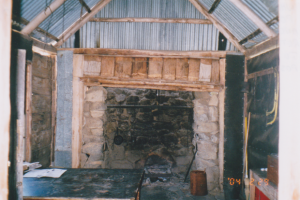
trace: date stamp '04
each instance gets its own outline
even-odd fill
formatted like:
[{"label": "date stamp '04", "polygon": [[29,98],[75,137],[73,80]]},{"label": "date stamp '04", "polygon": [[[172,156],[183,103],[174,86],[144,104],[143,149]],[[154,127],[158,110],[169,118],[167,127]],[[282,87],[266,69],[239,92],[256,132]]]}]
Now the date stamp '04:
[{"label": "date stamp '04", "polygon": [[[241,185],[241,179],[229,178],[228,177],[229,184],[232,185],[232,186],[238,184],[236,185]],[[257,180],[257,185],[261,186],[262,185],[269,185],[269,179],[265,178],[267,179],[262,179],[260,178],[258,182]],[[255,181],[252,177],[250,180],[250,185],[254,185],[254,181]]]}]

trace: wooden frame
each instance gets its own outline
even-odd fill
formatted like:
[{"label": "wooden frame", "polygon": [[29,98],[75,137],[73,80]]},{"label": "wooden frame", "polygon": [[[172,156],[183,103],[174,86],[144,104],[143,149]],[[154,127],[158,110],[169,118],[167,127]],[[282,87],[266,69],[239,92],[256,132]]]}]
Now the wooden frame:
[{"label": "wooden frame", "polygon": [[25,136],[25,161],[27,162],[31,162],[31,140],[32,122],[32,80],[32,63],[31,61],[27,61],[26,68],[26,110],[26,122],[25,129],[26,127]]},{"label": "wooden frame", "polygon": [[213,23],[209,20],[205,19],[195,19],[189,18],[191,19],[185,18],[131,18],[127,17],[129,18],[93,18],[88,21],[93,22],[137,22],[156,23],[179,23],[198,24],[211,24]]}]

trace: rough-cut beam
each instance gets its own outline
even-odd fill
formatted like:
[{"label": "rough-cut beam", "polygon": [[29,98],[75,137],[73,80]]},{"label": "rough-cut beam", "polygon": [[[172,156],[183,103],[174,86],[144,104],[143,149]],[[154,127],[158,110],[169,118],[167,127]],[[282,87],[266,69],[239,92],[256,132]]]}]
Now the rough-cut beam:
[{"label": "rough-cut beam", "polygon": [[59,7],[67,0],[56,0],[50,4],[47,8],[40,13],[26,26],[25,26],[21,32],[22,32],[22,34],[28,35],[35,29],[49,16]]},{"label": "rough-cut beam", "polygon": [[265,33],[268,37],[275,37],[276,35],[276,34],[270,27],[265,24],[262,19],[255,14],[250,8],[241,1],[239,0],[229,0],[238,8],[251,20],[258,26],[261,31]]},{"label": "rough-cut beam", "polygon": [[197,24],[212,24],[212,22],[206,19],[198,19],[180,18],[93,18],[89,20],[91,21],[89,22],[138,22],[157,23],[180,23]]},{"label": "rough-cut beam", "polygon": [[91,11],[89,7],[85,2],[84,0],[79,0],[79,1],[84,8],[85,8],[88,13],[92,12]]},{"label": "rough-cut beam", "polygon": [[272,38],[254,46],[250,49],[246,51],[245,56],[248,59],[258,56],[262,54],[270,51],[274,49],[279,48],[279,36],[275,36],[277,37]]},{"label": "rough-cut beam", "polygon": [[[249,42],[251,38],[253,38],[258,35],[262,32],[260,29],[257,29],[256,31],[252,33],[248,36],[239,42],[241,44],[243,44],[247,42],[248,40]],[[278,22],[278,16],[274,18],[268,22],[267,23],[268,26],[270,26]]]},{"label": "rough-cut beam", "polygon": [[94,16],[112,0],[103,0],[99,2],[92,8],[92,9],[90,13],[87,13],[85,14],[80,18],[72,25],[65,31],[59,36],[59,40],[55,45],[55,47],[59,47],[60,46],[70,37],[85,24]]},{"label": "rough-cut beam", "polygon": [[208,12],[210,14],[212,14],[219,4],[220,4],[221,0],[215,0]]},{"label": "rough-cut beam", "polygon": [[245,53],[246,49],[241,45],[239,43],[238,39],[226,28],[212,15],[210,15],[205,7],[196,0],[189,0],[195,7],[198,11],[202,13],[206,18],[210,20],[223,35],[239,50],[243,53]]},{"label": "rough-cut beam", "polygon": [[61,48],[58,50],[69,50],[73,51],[73,54],[93,54],[97,55],[114,56],[119,56],[140,57],[167,57],[186,58],[206,58],[215,59],[224,58],[228,52],[224,51],[165,51],[147,50],[125,49],[119,49],[91,48]]},{"label": "rough-cut beam", "polygon": [[[59,39],[53,35],[43,29],[42,29],[38,27],[37,26],[36,31],[37,31],[43,34],[49,38],[55,41],[59,41]],[[28,25],[30,22],[27,20],[21,17],[20,20],[21,23],[25,25]],[[18,21],[18,17],[16,16],[14,16],[14,20]]]}]

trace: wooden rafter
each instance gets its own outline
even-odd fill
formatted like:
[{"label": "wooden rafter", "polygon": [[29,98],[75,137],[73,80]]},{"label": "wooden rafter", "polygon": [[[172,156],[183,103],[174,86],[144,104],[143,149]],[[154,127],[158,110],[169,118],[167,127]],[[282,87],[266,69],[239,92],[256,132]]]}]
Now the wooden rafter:
[{"label": "wooden rafter", "polygon": [[258,56],[262,54],[278,48],[279,48],[279,35],[276,36],[276,37],[269,39],[261,43],[254,46],[250,49],[246,51],[245,55],[247,59],[250,59],[254,57]]},{"label": "wooden rafter", "polygon": [[229,0],[238,8],[251,20],[252,20],[255,25],[259,27],[259,29],[263,32],[269,37],[275,37],[276,35],[276,33],[259,17],[246,5],[241,1],[239,0]]},{"label": "wooden rafter", "polygon": [[212,15],[210,15],[205,7],[196,0],[189,0],[195,7],[198,11],[202,13],[206,18],[210,20],[223,35],[239,50],[243,53],[247,52],[246,51],[246,49],[241,45],[239,43],[238,39],[223,25]]},{"label": "wooden rafter", "polygon": [[[263,32],[259,29],[256,30],[256,31],[252,33],[248,36],[239,42],[241,44],[243,44],[250,40],[252,38],[253,38]],[[268,22],[267,23],[268,26],[270,26],[278,22],[278,16],[274,18]]]},{"label": "wooden rafter", "polygon": [[215,0],[208,12],[210,14],[212,14],[216,8],[217,8],[221,1],[222,0]]},{"label": "wooden rafter", "polygon": [[79,1],[81,4],[85,9],[89,14],[91,11],[91,10],[87,4],[86,4],[84,0],[79,0]]},{"label": "wooden rafter", "polygon": [[[35,30],[43,34],[49,38],[55,41],[59,41],[59,39],[53,35],[41,28],[37,27]],[[19,20],[18,19],[18,17],[14,15],[13,17],[15,19],[13,20],[19,21],[21,21],[19,22],[25,25],[29,25],[27,24],[31,23],[27,20],[21,17],[20,18]]]},{"label": "wooden rafter", "polygon": [[55,0],[44,10],[40,13],[27,25],[22,29],[21,33],[27,35],[28,35],[34,30],[49,16],[59,7],[67,0]]},{"label": "wooden rafter", "polygon": [[72,25],[65,31],[59,36],[59,41],[53,46],[58,47],[60,46],[70,37],[85,24],[94,16],[112,0],[102,0],[96,4],[92,9],[90,13],[86,13],[80,18]]},{"label": "wooden rafter", "polygon": [[212,24],[212,22],[206,19],[198,19],[180,18],[93,18],[89,20],[91,21],[89,22],[138,22],[157,23],[180,23],[197,24]]}]

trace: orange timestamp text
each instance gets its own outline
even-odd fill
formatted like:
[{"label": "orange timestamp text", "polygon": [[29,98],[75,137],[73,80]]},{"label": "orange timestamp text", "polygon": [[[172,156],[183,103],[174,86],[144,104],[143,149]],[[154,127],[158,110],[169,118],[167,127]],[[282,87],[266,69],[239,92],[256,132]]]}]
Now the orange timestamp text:
[{"label": "orange timestamp text", "polygon": [[[229,178],[228,177],[229,184],[233,186],[234,185],[239,184],[237,185],[241,185],[241,179]],[[257,185],[261,186],[262,185],[269,185],[269,179],[265,178],[267,179],[262,179],[260,177],[258,182],[257,180]],[[250,180],[250,185],[254,185],[254,181],[255,181],[252,177]]]}]

